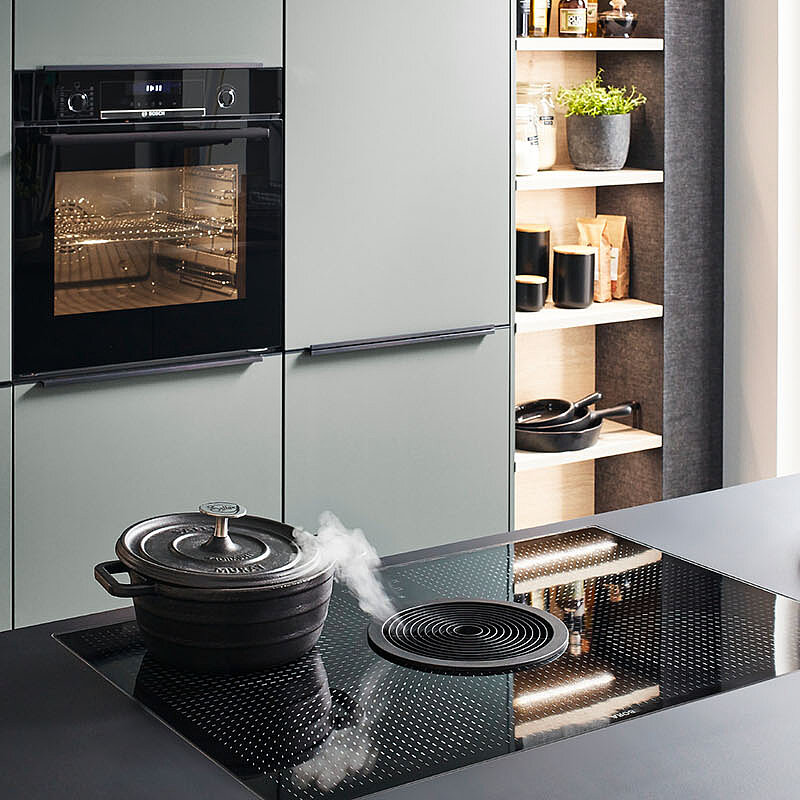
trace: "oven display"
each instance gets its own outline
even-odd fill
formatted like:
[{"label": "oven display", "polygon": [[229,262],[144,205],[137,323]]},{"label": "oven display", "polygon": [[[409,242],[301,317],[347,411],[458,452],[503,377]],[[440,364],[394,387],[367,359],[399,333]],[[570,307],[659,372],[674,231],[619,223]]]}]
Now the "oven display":
[{"label": "oven display", "polygon": [[101,110],[159,109],[204,108],[204,82],[200,80],[136,80],[104,82],[101,85]]}]

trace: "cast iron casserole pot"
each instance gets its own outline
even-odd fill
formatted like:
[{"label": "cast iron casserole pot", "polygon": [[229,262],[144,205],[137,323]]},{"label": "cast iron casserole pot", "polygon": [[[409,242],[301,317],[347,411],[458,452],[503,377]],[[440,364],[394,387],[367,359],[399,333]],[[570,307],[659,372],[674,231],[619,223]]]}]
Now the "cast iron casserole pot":
[{"label": "cast iron casserole pot", "polygon": [[[133,599],[137,624],[147,649],[159,660],[190,670],[206,672],[243,672],[291,662],[312,649],[322,632],[332,590],[333,567],[320,552],[301,551],[293,539],[291,527],[272,520],[246,515],[246,509],[234,503],[216,502],[200,505],[200,513],[171,514],[140,521],[124,531],[116,543],[117,560],[96,565],[95,578],[112,596]],[[118,582],[113,575],[129,573],[131,584]]]}]

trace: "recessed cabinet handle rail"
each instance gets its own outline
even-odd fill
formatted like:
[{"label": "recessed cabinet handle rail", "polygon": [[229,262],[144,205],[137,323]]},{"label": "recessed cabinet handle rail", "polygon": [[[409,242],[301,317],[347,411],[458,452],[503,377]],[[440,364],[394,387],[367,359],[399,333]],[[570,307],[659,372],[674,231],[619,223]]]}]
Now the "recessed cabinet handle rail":
[{"label": "recessed cabinet handle rail", "polygon": [[141,143],[181,142],[200,145],[224,144],[236,139],[245,139],[249,140],[270,138],[270,130],[261,126],[236,129],[183,130],[92,133],[66,133],[44,134],[42,139],[57,146]]},{"label": "recessed cabinet handle rail", "polygon": [[487,325],[460,329],[453,329],[415,334],[387,337],[380,339],[371,339],[357,340],[326,344],[311,345],[309,349],[310,355],[315,356],[338,354],[342,353],[439,342],[460,339],[484,337],[495,333],[497,326]]},{"label": "recessed cabinet handle rail", "polygon": [[37,381],[43,388],[80,384],[119,379],[207,369],[221,367],[248,365],[263,361],[264,355],[259,352],[246,352],[244,353],[207,359],[201,359],[168,363],[151,363],[100,370],[59,374],[39,377]]}]

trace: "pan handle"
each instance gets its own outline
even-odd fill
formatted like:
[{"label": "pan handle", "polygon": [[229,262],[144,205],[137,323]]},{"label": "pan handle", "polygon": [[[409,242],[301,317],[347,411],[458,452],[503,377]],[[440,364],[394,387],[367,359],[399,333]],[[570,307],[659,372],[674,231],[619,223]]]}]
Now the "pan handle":
[{"label": "pan handle", "polygon": [[115,597],[124,598],[130,598],[155,593],[155,585],[151,583],[143,584],[127,584],[117,581],[113,576],[119,574],[126,573],[130,574],[128,567],[118,560],[99,563],[94,568],[94,577],[108,593]]},{"label": "pan handle", "polygon": [[[640,403],[633,401],[604,409],[592,412],[592,420],[595,421],[607,418],[620,417],[634,415],[640,410]],[[638,425],[633,426],[638,428]]]},{"label": "pan handle", "polygon": [[575,402],[574,405],[575,409],[579,409],[588,406],[592,405],[598,401],[602,400],[602,393],[598,392],[595,392]]}]

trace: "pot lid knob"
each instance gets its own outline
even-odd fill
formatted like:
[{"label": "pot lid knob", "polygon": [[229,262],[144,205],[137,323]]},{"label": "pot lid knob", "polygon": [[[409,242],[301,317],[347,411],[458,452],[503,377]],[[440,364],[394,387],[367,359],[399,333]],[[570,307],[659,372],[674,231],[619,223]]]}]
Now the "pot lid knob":
[{"label": "pot lid knob", "polygon": [[232,502],[219,501],[205,502],[199,506],[199,511],[204,514],[215,518],[215,527],[214,538],[228,538],[228,525],[229,519],[239,518],[246,515],[247,511],[245,507]]}]

